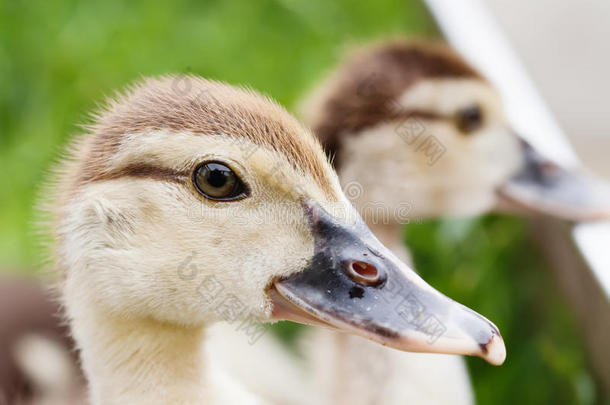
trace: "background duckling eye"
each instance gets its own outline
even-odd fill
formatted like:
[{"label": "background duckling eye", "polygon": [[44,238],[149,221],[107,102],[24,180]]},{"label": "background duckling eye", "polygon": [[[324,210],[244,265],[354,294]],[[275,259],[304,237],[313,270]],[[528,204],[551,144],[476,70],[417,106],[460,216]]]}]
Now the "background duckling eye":
[{"label": "background duckling eye", "polygon": [[474,104],[458,111],[456,115],[456,126],[461,132],[466,134],[471,133],[479,129],[483,124],[484,119],[482,110],[479,105]]},{"label": "background duckling eye", "polygon": [[193,183],[198,192],[207,198],[219,201],[229,201],[241,199],[248,196],[249,192],[247,187],[235,173],[234,171],[224,164],[219,162],[205,162],[197,167],[193,174]]}]

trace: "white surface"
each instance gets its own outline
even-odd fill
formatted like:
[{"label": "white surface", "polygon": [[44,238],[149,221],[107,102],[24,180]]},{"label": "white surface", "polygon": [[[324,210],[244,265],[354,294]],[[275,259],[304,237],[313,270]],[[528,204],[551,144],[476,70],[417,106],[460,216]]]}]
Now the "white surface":
[{"label": "white surface", "polygon": [[581,159],[589,167],[610,180],[610,120],[608,116],[610,109],[610,42],[610,0],[484,0],[486,4],[503,29],[544,99]]},{"label": "white surface", "polygon": [[595,223],[586,223],[575,226],[573,230],[573,237],[578,246],[598,281],[603,288],[610,301],[610,222],[597,222]]},{"label": "white surface", "polygon": [[[517,55],[512,48],[500,25],[489,10],[486,3],[480,0],[425,0],[448,41],[499,88],[504,100],[510,122],[521,135],[527,139],[548,157],[566,166],[578,165],[578,159],[552,114],[533,84]],[[573,237],[576,243],[607,296],[610,297],[610,224],[580,224],[573,229]],[[557,6],[561,2],[554,2],[548,6]],[[527,18],[527,14],[521,16]]]}]

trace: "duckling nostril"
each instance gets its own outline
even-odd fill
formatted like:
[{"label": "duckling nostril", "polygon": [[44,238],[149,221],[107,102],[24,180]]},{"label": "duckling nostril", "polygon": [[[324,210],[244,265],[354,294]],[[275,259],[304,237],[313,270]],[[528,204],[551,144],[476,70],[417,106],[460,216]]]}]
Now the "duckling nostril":
[{"label": "duckling nostril", "polygon": [[380,273],[375,266],[364,262],[358,261],[350,261],[346,263],[346,271],[348,276],[354,281],[360,284],[365,285],[373,285],[378,284],[381,280]]}]

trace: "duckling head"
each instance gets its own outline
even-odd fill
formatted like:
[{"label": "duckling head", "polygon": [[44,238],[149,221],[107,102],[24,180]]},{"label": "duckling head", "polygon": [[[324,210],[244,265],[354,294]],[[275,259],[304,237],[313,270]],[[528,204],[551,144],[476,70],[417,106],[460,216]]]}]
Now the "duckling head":
[{"label": "duckling head", "polygon": [[389,251],[373,236],[342,192],[336,176],[316,138],[274,102],[253,92],[188,75],[145,80],[108,104],[73,149],[72,156],[63,166],[55,211],[55,227],[59,265],[64,271],[63,295],[70,317],[77,318],[90,309],[127,319],[145,319],[181,326],[200,326],[217,321],[288,319],[343,329],[404,350],[475,354],[499,365],[505,358],[505,349],[497,328],[490,321],[435,291]]},{"label": "duckling head", "polygon": [[395,210],[407,201],[413,209],[412,215],[418,217],[445,215],[474,215],[493,209],[545,213],[572,220],[590,219],[610,215],[610,190],[593,176],[561,167],[545,158],[511,130],[504,113],[500,96],[491,84],[446,45],[432,42],[410,42],[395,40],[366,47],[349,56],[303,104],[304,121],[311,126],[331,155],[344,186],[356,181],[363,187],[353,201],[361,212],[367,212],[366,204],[382,202]]}]

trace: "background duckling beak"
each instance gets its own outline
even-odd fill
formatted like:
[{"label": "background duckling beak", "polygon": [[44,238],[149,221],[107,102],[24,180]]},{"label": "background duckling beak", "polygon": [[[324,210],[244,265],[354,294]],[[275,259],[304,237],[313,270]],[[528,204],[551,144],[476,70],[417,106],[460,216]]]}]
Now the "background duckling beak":
[{"label": "background duckling beak", "polygon": [[521,140],[523,155],[523,163],[521,168],[517,173],[498,189],[499,201],[498,210],[513,212],[529,212],[548,215],[575,222],[604,219],[610,219],[610,185],[591,173],[581,170],[564,168],[544,157],[525,141]]},{"label": "background duckling beak", "polygon": [[277,319],[285,319],[302,323],[327,326],[356,334],[385,345],[408,351],[474,355],[479,356],[496,365],[502,364],[506,356],[504,343],[496,326],[482,316],[445,296],[431,287],[379,242],[359,217],[354,225],[348,225],[335,219],[314,202],[305,202],[304,208],[315,239],[315,251],[310,265],[303,271],[274,282],[271,294],[274,304],[273,316]]}]

